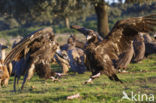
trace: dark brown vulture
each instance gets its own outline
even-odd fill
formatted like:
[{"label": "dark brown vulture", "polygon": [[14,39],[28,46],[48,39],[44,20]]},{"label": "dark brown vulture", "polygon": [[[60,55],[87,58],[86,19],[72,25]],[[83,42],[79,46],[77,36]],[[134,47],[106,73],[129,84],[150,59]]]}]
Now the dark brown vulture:
[{"label": "dark brown vulture", "polygon": [[[55,74],[50,67],[50,62],[58,48],[58,44],[54,41],[54,36],[52,28],[48,27],[47,28],[41,29],[36,32],[33,33],[28,35],[17,44],[16,45],[7,56],[4,62],[6,64],[7,64],[13,61],[18,61],[24,59],[25,65],[24,63],[25,67],[24,70],[20,70],[25,72],[23,83],[21,89],[23,89],[25,83],[28,78],[31,78],[35,70],[39,76],[39,77],[50,78],[51,76],[55,76]],[[14,82],[16,83],[16,79]],[[19,71],[18,71],[18,72],[22,73]]]},{"label": "dark brown vulture", "polygon": [[110,80],[122,82],[117,76],[116,73],[112,60],[117,60],[119,55],[127,50],[131,43],[138,34],[139,36],[139,32],[145,32],[154,31],[154,29],[153,29],[156,24],[156,14],[148,16],[140,17],[129,18],[124,20],[121,20],[116,23],[111,31],[102,42],[97,42],[97,37],[94,31],[83,28],[82,28],[79,26],[73,26],[71,27],[81,32],[86,36],[88,45],[87,46],[85,52],[86,52],[87,60],[90,63],[87,63],[92,72],[92,75],[88,81],[85,82],[87,83],[91,82],[94,78],[98,77],[102,74],[104,74],[108,76]]},{"label": "dark brown vulture", "polygon": [[[132,62],[136,63],[140,61],[144,58],[145,54],[145,47],[144,40],[143,36],[139,35],[134,39],[133,45],[134,47],[134,56],[132,60]],[[143,35],[143,34],[142,33],[142,35]]]}]

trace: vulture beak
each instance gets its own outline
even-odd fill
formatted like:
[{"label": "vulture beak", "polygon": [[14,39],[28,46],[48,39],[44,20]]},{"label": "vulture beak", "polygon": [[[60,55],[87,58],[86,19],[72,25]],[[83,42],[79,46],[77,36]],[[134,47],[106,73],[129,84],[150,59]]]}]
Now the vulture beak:
[{"label": "vulture beak", "polygon": [[91,35],[87,35],[86,37],[87,41],[91,39],[93,37]]}]

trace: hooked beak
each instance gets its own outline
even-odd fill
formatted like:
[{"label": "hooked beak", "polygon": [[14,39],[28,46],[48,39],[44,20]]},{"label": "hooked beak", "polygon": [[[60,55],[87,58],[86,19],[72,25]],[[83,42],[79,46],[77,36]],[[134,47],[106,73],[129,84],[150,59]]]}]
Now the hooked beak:
[{"label": "hooked beak", "polygon": [[86,36],[87,41],[91,39],[93,37],[89,35]]}]

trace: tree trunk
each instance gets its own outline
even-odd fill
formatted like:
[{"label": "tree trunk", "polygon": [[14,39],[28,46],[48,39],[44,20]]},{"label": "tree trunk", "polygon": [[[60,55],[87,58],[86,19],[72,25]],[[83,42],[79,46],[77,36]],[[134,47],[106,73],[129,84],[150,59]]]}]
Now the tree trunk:
[{"label": "tree trunk", "polygon": [[98,26],[97,24],[98,31],[100,36],[105,37],[105,34],[106,36],[109,32],[108,16],[107,11],[108,13],[108,5],[103,2],[104,3],[98,3],[95,7],[96,14],[97,16],[97,22]]},{"label": "tree trunk", "polygon": [[65,24],[68,29],[70,28],[69,18],[67,17],[65,17]]}]

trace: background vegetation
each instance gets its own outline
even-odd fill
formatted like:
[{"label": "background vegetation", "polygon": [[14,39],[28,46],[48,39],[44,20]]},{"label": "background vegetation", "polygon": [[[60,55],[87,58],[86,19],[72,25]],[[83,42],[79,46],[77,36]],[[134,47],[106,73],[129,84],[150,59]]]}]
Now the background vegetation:
[{"label": "background vegetation", "polygon": [[[34,0],[22,0],[22,2],[21,3],[16,0],[9,2],[7,2],[11,0],[0,0],[0,4],[6,4],[0,7],[0,33],[1,37],[8,35],[11,36],[15,36],[19,35],[23,36],[39,28],[47,26],[51,26],[54,28],[54,32],[57,33],[61,33],[76,32],[68,28],[70,25],[75,24],[79,25],[98,31],[97,26],[97,18],[94,6],[98,0],[96,2],[92,2],[80,0],[81,2],[74,0],[76,2],[75,3],[69,0],[66,0],[69,2],[62,2],[65,1],[59,2],[58,2],[54,0],[44,0],[47,2],[42,2],[42,0],[38,0],[38,3]],[[138,16],[148,15],[152,13],[156,13],[156,1],[146,0],[151,2],[141,2],[129,3],[128,0],[127,0],[128,4],[126,3],[119,2],[117,3],[107,4],[109,7],[108,12],[108,16],[109,28],[111,29],[116,21],[124,18]]]}]

